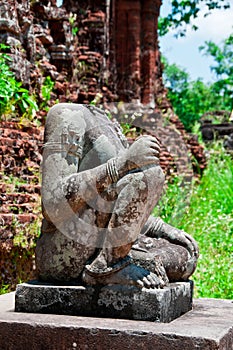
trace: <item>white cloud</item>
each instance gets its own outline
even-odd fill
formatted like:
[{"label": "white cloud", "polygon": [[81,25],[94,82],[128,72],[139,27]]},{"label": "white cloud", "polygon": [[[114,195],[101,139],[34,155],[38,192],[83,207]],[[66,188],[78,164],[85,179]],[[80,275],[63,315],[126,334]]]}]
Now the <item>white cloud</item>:
[{"label": "white cloud", "polygon": [[187,33],[187,39],[191,40],[195,37],[197,38],[201,38],[205,40],[211,40],[217,43],[222,40],[228,37],[233,31],[233,8],[225,10],[214,10],[211,14],[206,17],[203,16],[206,12],[204,8],[201,12],[198,17],[193,23],[198,26],[198,30],[196,31],[191,30],[191,28],[188,28]]}]

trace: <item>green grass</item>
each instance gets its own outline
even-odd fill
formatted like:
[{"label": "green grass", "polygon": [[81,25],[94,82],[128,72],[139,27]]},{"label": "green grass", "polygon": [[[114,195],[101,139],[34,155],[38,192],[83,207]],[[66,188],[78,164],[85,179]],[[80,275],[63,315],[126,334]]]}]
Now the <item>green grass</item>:
[{"label": "green grass", "polygon": [[160,203],[159,208],[156,208],[154,214],[159,215],[167,222],[186,231],[194,237],[198,243],[200,251],[200,256],[197,269],[193,277],[195,284],[195,297],[223,298],[233,299],[233,161],[231,157],[225,153],[219,145],[210,152],[210,156],[208,167],[205,172],[199,183],[184,186],[180,179],[175,179],[174,183],[168,185],[167,190]]}]

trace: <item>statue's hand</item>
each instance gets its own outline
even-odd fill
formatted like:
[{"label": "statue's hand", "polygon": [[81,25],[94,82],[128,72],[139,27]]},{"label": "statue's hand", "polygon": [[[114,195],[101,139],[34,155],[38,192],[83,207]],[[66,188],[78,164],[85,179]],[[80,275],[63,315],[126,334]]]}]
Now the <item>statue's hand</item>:
[{"label": "statue's hand", "polygon": [[127,166],[129,171],[134,169],[138,169],[149,165],[158,164],[159,162],[160,145],[158,140],[155,137],[147,135],[145,135],[140,137],[128,148],[123,156],[125,162]]}]

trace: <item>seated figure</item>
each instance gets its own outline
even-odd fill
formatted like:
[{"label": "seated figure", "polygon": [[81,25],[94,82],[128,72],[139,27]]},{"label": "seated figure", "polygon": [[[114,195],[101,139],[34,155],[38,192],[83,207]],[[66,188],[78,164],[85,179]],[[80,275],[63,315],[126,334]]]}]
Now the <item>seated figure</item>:
[{"label": "seated figure", "polygon": [[158,140],[151,136],[141,136],[129,147],[126,139],[119,128],[119,124],[111,122],[102,110],[92,106],[64,103],[56,105],[49,111],[46,123],[42,170],[42,203],[43,219],[41,233],[36,249],[36,262],[39,279],[45,281],[81,283],[92,285],[101,285],[116,284],[150,288],[162,288],[172,281],[185,281],[194,272],[198,257],[198,248],[193,238],[186,233],[177,229],[150,215],[161,195],[164,183],[164,175],[159,164],[160,145]]}]

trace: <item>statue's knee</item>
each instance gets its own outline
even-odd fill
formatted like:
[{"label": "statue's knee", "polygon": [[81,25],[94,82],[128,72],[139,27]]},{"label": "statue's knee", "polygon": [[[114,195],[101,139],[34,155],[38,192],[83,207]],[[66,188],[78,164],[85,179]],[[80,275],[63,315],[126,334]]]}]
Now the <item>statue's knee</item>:
[{"label": "statue's knee", "polygon": [[160,166],[154,166],[145,170],[144,169],[144,173],[146,178],[146,182],[148,190],[148,196],[151,197],[155,196],[158,197],[161,195],[163,188],[165,180],[165,176]]},{"label": "statue's knee", "polygon": [[122,178],[117,182],[116,187],[118,193],[122,191],[123,190],[133,190],[131,189],[137,190],[140,192],[146,189],[146,182],[147,184],[146,178],[143,172],[141,171],[139,172],[137,172],[128,174]]},{"label": "statue's knee", "polygon": [[158,165],[151,167],[147,169],[144,171],[151,180],[152,182],[164,184],[165,178],[164,172],[163,172],[162,168]]},{"label": "statue's knee", "polygon": [[149,196],[155,192],[161,192],[164,184],[165,178],[164,174],[160,166],[155,166],[147,169],[143,169],[143,171],[135,172],[128,174],[119,180],[116,186],[117,191],[118,193],[125,189],[133,190],[131,189],[137,190],[138,193],[147,192],[148,192],[148,196]]}]

